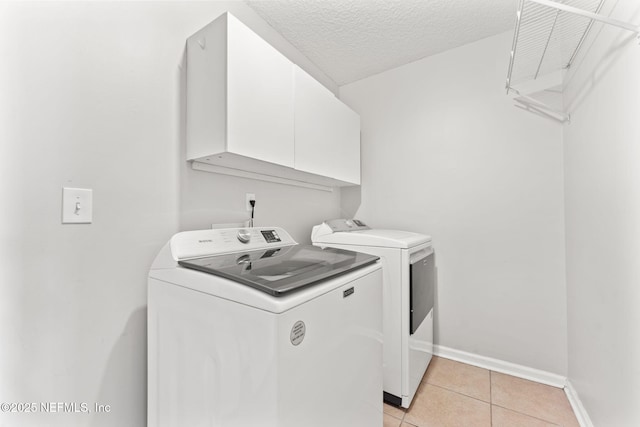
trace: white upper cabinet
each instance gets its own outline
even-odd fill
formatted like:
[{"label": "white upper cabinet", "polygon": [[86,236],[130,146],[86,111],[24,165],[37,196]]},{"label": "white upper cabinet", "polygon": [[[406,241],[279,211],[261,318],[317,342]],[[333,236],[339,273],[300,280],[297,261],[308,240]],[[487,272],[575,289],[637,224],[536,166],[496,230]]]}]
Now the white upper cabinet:
[{"label": "white upper cabinet", "polygon": [[360,127],[359,116],[343,104],[326,88],[296,66],[279,52],[229,13],[225,13],[187,40],[187,100],[186,105],[187,141],[187,157],[195,169],[291,184],[327,189],[334,186],[360,184]]},{"label": "white upper cabinet", "polygon": [[330,91],[300,68],[296,66],[295,71],[294,100],[295,108],[295,168],[299,170],[325,176],[329,176],[344,182],[354,184],[360,184],[360,116],[344,104]]},{"label": "white upper cabinet", "polygon": [[293,122],[294,118],[293,79],[294,65],[278,51],[232,16],[228,14],[228,89],[227,93],[228,115],[228,140],[231,151],[273,163],[294,167],[294,143]]},{"label": "white upper cabinet", "polygon": [[288,167],[294,167],[293,102],[293,63],[234,17],[227,12],[190,38],[187,43],[188,54],[187,65],[187,159],[206,161],[216,154],[221,160],[226,152]]}]

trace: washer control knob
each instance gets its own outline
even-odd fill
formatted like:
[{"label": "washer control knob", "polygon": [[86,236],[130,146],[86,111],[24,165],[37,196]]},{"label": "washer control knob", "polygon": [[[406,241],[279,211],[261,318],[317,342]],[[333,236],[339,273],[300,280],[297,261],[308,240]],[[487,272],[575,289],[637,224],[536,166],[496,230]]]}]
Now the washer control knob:
[{"label": "washer control knob", "polygon": [[245,244],[249,243],[251,239],[251,235],[249,230],[245,229],[242,229],[238,231],[237,238],[240,242]]}]

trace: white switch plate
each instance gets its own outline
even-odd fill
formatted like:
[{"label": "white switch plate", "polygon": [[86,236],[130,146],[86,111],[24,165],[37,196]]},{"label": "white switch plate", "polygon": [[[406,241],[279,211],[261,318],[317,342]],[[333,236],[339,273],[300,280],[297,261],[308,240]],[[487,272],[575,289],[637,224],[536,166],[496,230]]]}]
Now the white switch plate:
[{"label": "white switch plate", "polygon": [[62,224],[78,223],[83,224],[92,223],[92,189],[63,188],[62,213]]}]

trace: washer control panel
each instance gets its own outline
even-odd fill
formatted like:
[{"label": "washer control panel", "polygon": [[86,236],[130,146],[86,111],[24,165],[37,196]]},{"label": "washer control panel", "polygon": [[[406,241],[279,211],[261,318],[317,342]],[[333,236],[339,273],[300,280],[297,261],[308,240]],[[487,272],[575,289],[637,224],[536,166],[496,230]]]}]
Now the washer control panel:
[{"label": "washer control panel", "polygon": [[267,243],[273,243],[280,242],[282,241],[278,235],[276,230],[261,230],[261,233]]},{"label": "washer control panel", "polygon": [[250,242],[251,238],[251,234],[249,230],[245,229],[239,229],[237,235],[237,239],[242,243],[246,244]]},{"label": "washer control panel", "polygon": [[178,260],[236,252],[256,250],[277,247],[287,246],[296,244],[292,237],[283,229],[278,227],[256,227],[252,228],[235,228],[189,231],[176,234],[171,241],[171,248],[174,259]]}]

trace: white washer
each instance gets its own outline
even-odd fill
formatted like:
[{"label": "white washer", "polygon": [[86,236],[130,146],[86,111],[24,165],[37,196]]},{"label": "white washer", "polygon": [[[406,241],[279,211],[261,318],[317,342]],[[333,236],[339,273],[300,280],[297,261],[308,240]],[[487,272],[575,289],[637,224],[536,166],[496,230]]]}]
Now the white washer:
[{"label": "white washer", "polygon": [[383,346],[384,374],[383,379],[384,401],[408,409],[431,359],[433,351],[433,311],[435,295],[435,258],[430,236],[405,231],[372,229],[359,220],[338,219],[325,222],[313,228],[311,239],[313,244],[322,247],[342,248],[375,255],[382,259],[383,267]]},{"label": "white washer", "polygon": [[193,231],[176,234],[157,256],[149,273],[148,292],[148,426],[282,427],[317,426],[382,426],[382,272],[377,257],[349,251],[298,245],[283,228],[248,228]]}]

